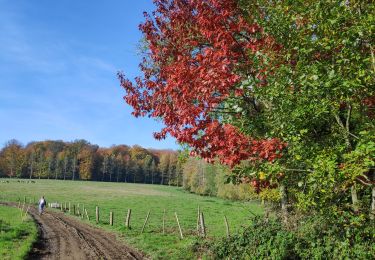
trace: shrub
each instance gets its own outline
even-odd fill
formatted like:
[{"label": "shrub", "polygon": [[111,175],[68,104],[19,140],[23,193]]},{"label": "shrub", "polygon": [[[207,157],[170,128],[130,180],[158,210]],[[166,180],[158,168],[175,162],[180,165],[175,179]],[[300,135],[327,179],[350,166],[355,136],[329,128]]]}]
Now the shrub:
[{"label": "shrub", "polygon": [[[213,243],[211,247],[212,253],[215,259],[375,259],[375,243],[374,226],[361,216],[347,214],[340,217],[336,216],[312,215],[300,219],[299,223],[288,223],[288,225],[283,225],[279,219],[268,220],[257,217],[253,219],[251,224],[243,229],[240,233],[236,234],[228,239],[224,239]],[[299,218],[290,218],[295,220]]]},{"label": "shrub", "polygon": [[212,248],[215,259],[268,259],[266,258],[275,259],[284,259],[288,258],[291,259],[295,258],[293,247],[296,241],[294,234],[283,229],[283,228],[280,222],[276,220],[267,221],[256,216],[248,227],[244,228],[242,232],[233,236],[228,239],[224,239],[216,243]]},{"label": "shrub", "polygon": [[274,202],[279,202],[281,198],[279,189],[271,188],[267,188],[262,190],[261,191],[259,194],[259,198],[265,201]]},{"label": "shrub", "polygon": [[373,259],[375,256],[375,237],[373,232],[374,228],[366,219],[361,216],[352,215],[349,213],[342,213],[341,218],[339,215],[329,217],[321,215],[311,216],[304,220],[295,231],[298,241],[295,246],[295,251],[301,258],[306,259],[316,258],[345,259]]}]

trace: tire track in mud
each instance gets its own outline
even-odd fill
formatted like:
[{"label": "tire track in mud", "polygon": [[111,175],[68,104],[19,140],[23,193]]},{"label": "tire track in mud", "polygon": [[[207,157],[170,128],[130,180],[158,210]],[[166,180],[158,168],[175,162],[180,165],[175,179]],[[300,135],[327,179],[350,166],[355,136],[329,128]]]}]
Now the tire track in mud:
[{"label": "tire track in mud", "polygon": [[[91,226],[73,218],[65,215],[62,212],[46,211],[40,216],[37,209],[30,206],[29,213],[36,223],[38,227],[38,239],[29,255],[28,259],[45,259],[50,260],[75,259],[79,260],[84,259],[147,259],[143,254],[133,249],[116,239],[115,235],[104,230]],[[9,206],[15,206],[15,204],[9,203],[5,204]]]}]

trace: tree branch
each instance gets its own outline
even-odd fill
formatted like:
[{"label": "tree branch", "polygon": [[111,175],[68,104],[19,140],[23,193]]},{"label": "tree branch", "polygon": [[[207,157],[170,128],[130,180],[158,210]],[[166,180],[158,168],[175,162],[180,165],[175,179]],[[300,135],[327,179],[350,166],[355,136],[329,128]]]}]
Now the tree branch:
[{"label": "tree branch", "polygon": [[349,103],[348,108],[348,109],[346,121],[346,129],[349,134],[350,132],[350,120],[352,109],[352,107]]},{"label": "tree branch", "polygon": [[309,172],[313,173],[315,171],[311,170],[297,169],[283,169],[286,171],[302,172]]}]

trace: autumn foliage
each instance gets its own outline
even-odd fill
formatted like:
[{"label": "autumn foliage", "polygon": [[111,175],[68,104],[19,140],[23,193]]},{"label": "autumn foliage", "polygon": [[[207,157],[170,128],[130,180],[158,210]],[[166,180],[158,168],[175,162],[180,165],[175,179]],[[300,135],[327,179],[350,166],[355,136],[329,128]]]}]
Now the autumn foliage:
[{"label": "autumn foliage", "polygon": [[168,134],[176,138],[179,142],[188,144],[193,148],[193,152],[208,160],[213,160],[216,156],[224,163],[233,166],[246,159],[265,159],[271,161],[280,156],[279,151],[283,149],[283,144],[277,139],[260,140],[243,134],[234,126],[222,123],[218,114],[223,113],[222,105],[229,97],[243,99],[243,93],[238,87],[239,83],[251,75],[262,79],[262,74],[258,71],[251,71],[251,61],[248,54],[256,51],[263,46],[269,45],[270,39],[262,36],[261,29],[257,24],[250,24],[242,17],[234,0],[155,0],[156,11],[151,14],[145,13],[145,22],[139,26],[148,44],[149,51],[140,66],[144,76],[136,78],[134,85],[122,72],[118,75],[122,85],[126,91],[125,101],[134,108],[133,115],[138,116],[149,116],[162,119],[165,125],[161,132],[154,134],[157,139],[163,138]]},{"label": "autumn foliage", "polygon": [[16,140],[10,140],[0,151],[0,178],[7,176],[10,177],[27,178],[75,180],[109,181],[138,183],[161,184],[180,186],[182,182],[181,163],[177,161],[178,152],[171,150],[146,149],[136,145],[132,146],[122,145],[112,146],[107,148],[92,144],[85,140],[76,140],[72,142],[55,141],[51,140],[32,142],[24,146]]}]

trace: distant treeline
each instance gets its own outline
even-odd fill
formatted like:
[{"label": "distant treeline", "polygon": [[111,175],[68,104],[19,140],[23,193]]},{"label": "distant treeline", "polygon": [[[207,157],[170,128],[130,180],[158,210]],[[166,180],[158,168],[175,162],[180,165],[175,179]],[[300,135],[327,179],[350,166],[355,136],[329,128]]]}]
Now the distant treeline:
[{"label": "distant treeline", "polygon": [[180,152],[169,150],[146,149],[139,146],[116,145],[109,148],[103,148],[83,140],[77,140],[72,142],[52,141],[31,142],[25,146],[16,140],[10,140],[0,151],[0,177],[39,179],[82,180],[140,183],[180,186],[190,192],[202,195],[214,196],[234,200],[250,200],[259,198],[255,188],[246,181],[237,185],[225,182],[229,176],[233,176],[229,168],[218,163],[211,164],[197,157],[189,157],[187,151]]},{"label": "distant treeline", "polygon": [[250,182],[250,180],[244,178],[240,180],[235,176],[230,168],[217,162],[215,163],[208,163],[204,160],[197,157],[189,157],[184,159],[183,170],[183,187],[184,189],[193,193],[208,196],[213,196],[233,200],[245,200],[245,201],[262,199],[274,200],[278,193],[277,189],[272,189],[272,187],[268,187],[260,191],[254,183]]},{"label": "distant treeline", "polygon": [[85,140],[77,140],[72,142],[56,141],[50,141],[32,142],[24,146],[16,140],[11,140],[0,150],[0,177],[36,178],[51,179],[105,181],[160,184],[182,186],[182,166],[178,159],[178,152],[171,150],[166,150],[146,149],[136,145],[131,147],[124,145],[119,145],[108,148],[102,148],[97,145],[91,144]]}]

